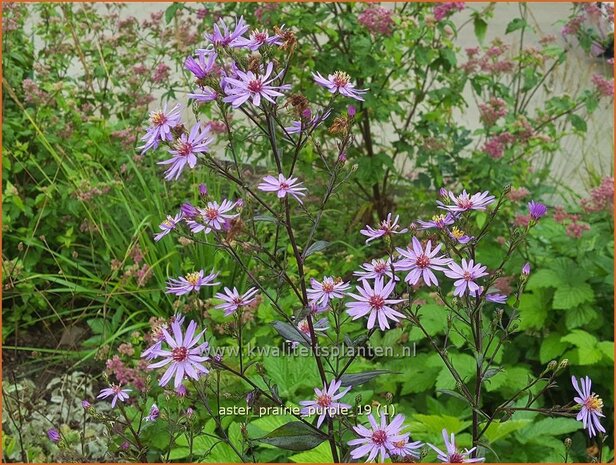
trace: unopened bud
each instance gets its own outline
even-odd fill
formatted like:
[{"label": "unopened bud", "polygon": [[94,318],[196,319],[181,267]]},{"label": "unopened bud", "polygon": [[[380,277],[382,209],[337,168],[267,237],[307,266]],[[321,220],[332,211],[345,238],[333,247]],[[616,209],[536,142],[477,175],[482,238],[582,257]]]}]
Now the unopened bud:
[{"label": "unopened bud", "polygon": [[562,359],[558,367],[559,370],[563,370],[564,369],[568,366],[569,362],[569,360],[567,359]]},{"label": "unopened bud", "polygon": [[362,396],[361,394],[357,394],[355,398],[355,403],[356,405],[360,405],[362,401]]},{"label": "unopened bud", "polygon": [[392,404],[391,403],[393,400],[393,394],[391,392],[387,392],[385,395],[385,399],[388,404]]},{"label": "unopened bud", "polygon": [[553,360],[548,363],[547,368],[549,371],[553,371],[554,370],[558,367],[558,363],[554,360]]},{"label": "unopened bud", "polygon": [[566,437],[564,441],[564,445],[566,449],[570,449],[572,444],[572,439],[568,437],[567,439]]}]

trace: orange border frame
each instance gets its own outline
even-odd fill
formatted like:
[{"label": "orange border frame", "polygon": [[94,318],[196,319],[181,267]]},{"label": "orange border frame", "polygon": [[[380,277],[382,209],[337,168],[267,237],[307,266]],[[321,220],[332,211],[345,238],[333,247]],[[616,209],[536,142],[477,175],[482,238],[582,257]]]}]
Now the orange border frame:
[{"label": "orange border frame", "polygon": [[[188,0],[183,2],[163,0],[152,0],[147,2],[139,0],[125,0],[117,3],[259,3],[258,0],[226,0],[219,2],[208,0],[204,1]],[[381,2],[377,0],[338,0],[336,3],[446,3],[442,0],[421,2],[417,0],[398,1],[388,0]],[[334,1],[326,0],[301,0],[289,1],[265,0],[260,3],[334,3]],[[586,0],[571,2],[564,2],[556,0],[533,0],[525,3],[593,3],[592,1]],[[61,0],[48,0],[48,3],[91,3],[86,0],[79,0],[72,2],[64,2]],[[0,344],[0,384],[2,381],[2,347]],[[613,296],[613,316],[616,321],[616,293]],[[18,0],[13,3],[42,3],[35,0]],[[0,126],[2,123],[2,93],[0,93]],[[495,3],[523,3],[521,2],[509,2],[506,0],[491,0]],[[616,146],[616,131],[612,135],[612,142]],[[90,0],[94,3],[116,3],[97,0]],[[0,155],[2,150],[2,133],[0,130]],[[465,3],[489,3],[472,0]],[[616,418],[616,406],[612,406],[612,412]],[[2,230],[0,229],[0,248],[2,245]],[[616,119],[616,105],[613,109],[615,121]],[[614,262],[614,273],[616,276],[616,259]],[[613,379],[614,389],[616,392],[616,379]],[[2,200],[3,193],[0,189],[0,203]],[[612,213],[616,217],[616,207],[614,207]],[[2,399],[0,395],[0,412],[2,408]],[[612,240],[616,241],[616,229]],[[0,316],[0,331],[2,327],[2,319]],[[0,48],[0,62],[2,59],[2,51]],[[0,79],[2,79],[2,70],[0,67]],[[2,227],[2,217],[0,217],[0,228]],[[2,31],[0,27],[0,41],[2,37]],[[0,454],[2,453],[2,445],[0,442]],[[613,335],[616,340],[616,327]],[[0,157],[0,169],[2,166],[2,160]],[[0,298],[2,295],[2,289],[0,286]],[[79,465],[84,465],[91,462],[84,462]],[[505,465],[514,465],[514,463],[505,463]],[[0,0],[0,3],[5,3],[5,0]],[[0,9],[0,20],[2,16],[2,12]],[[3,270],[0,267],[0,277]],[[2,462],[2,455],[0,455],[0,463]],[[613,68],[616,72],[616,63]],[[613,153],[613,161],[616,157]],[[614,353],[616,358],[616,346]],[[2,433],[0,423],[0,434]],[[0,179],[2,175],[0,171]]]}]

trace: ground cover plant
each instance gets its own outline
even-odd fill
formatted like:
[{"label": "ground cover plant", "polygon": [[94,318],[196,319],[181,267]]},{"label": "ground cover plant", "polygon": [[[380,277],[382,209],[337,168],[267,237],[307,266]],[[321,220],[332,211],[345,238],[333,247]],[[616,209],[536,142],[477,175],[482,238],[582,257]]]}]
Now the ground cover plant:
[{"label": "ground cover plant", "polygon": [[[613,459],[613,179],[609,173],[588,172],[589,192],[567,191],[550,177],[568,136],[586,138],[589,116],[613,100],[613,81],[599,73],[572,93],[552,87],[572,45],[538,33],[527,5],[521,3],[501,39],[485,40],[495,13],[493,5],[453,4],[175,4],[143,21],[125,15],[119,5],[10,5],[3,10],[3,240],[3,454],[8,461],[349,462],[458,462],[609,461]],[[597,12],[577,9],[562,16],[565,35],[584,43],[598,34],[571,27]],[[464,27],[474,28],[476,46],[462,50],[456,39]],[[40,53],[25,29],[29,12],[39,15],[31,34],[47,45]],[[603,34],[600,64],[610,38]],[[465,114],[476,107],[476,122]]]}]

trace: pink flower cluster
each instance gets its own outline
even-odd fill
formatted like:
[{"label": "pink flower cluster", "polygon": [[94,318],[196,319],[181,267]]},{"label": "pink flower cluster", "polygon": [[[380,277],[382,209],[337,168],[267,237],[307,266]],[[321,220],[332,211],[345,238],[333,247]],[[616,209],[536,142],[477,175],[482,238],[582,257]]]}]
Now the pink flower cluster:
[{"label": "pink flower cluster", "polygon": [[598,187],[594,188],[590,191],[590,197],[581,200],[581,205],[584,210],[589,213],[605,210],[612,211],[613,207],[614,185],[614,177],[604,177]]},{"label": "pink flower cluster", "polygon": [[146,374],[147,361],[143,360],[140,360],[135,368],[127,367],[117,354],[106,361],[106,371],[109,375],[113,375],[121,385],[130,384],[140,391],[144,392],[147,386],[146,382],[147,372]]},{"label": "pink flower cluster", "polygon": [[585,223],[581,222],[581,217],[577,214],[571,214],[566,212],[563,207],[555,207],[555,211],[553,216],[554,220],[562,224],[566,224],[566,234],[571,237],[576,238],[580,238],[584,232],[590,230],[590,225]]},{"label": "pink flower cluster", "polygon": [[510,59],[502,57],[509,48],[508,46],[502,43],[499,39],[495,39],[489,48],[482,55],[481,49],[477,47],[473,48],[467,48],[465,51],[468,57],[468,61],[461,66],[465,73],[470,74],[481,72],[495,75],[511,73],[515,68],[514,62]]},{"label": "pink flower cluster", "polygon": [[514,136],[507,132],[505,132],[498,135],[492,137],[485,142],[482,151],[494,159],[498,159],[502,157],[507,144],[511,144],[514,140]]},{"label": "pink flower cluster", "polygon": [[434,6],[433,11],[434,16],[437,21],[441,21],[451,14],[461,11],[465,8],[465,2],[443,2],[438,4]]},{"label": "pink flower cluster", "polygon": [[502,98],[493,97],[487,102],[479,105],[480,117],[482,121],[485,125],[489,127],[494,125],[498,119],[507,115],[508,111],[506,103]]},{"label": "pink flower cluster", "polygon": [[597,90],[601,96],[608,97],[613,97],[614,93],[614,79],[607,79],[603,76],[599,74],[594,74],[592,77],[592,82]]},{"label": "pink flower cluster", "polygon": [[380,6],[371,6],[362,11],[358,17],[358,22],[375,35],[379,34],[387,36],[392,35],[394,24],[392,17],[392,11]]}]

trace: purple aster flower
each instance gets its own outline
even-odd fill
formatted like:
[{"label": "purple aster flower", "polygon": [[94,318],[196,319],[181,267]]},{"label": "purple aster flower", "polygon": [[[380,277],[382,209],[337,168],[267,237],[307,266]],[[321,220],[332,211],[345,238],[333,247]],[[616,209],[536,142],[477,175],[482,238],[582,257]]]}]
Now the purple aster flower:
[{"label": "purple aster flower", "polygon": [[235,287],[231,290],[225,286],[224,293],[218,293],[214,296],[224,302],[214,307],[216,308],[224,310],[224,315],[228,316],[236,311],[240,308],[250,305],[256,299],[255,295],[257,292],[257,288],[251,288],[241,296]]},{"label": "purple aster flower", "polygon": [[507,302],[508,296],[504,294],[498,293],[490,293],[485,296],[486,300],[493,303],[504,304]]},{"label": "purple aster flower", "polygon": [[[410,457],[414,461],[420,458],[420,450],[423,446],[423,443],[421,441],[409,442],[408,434],[406,437],[398,441],[393,442],[390,451],[389,450],[390,455],[397,456],[403,459],[407,459]],[[409,460],[404,460],[405,462],[409,462]]]},{"label": "purple aster flower", "polygon": [[318,388],[313,388],[316,395],[314,400],[306,401],[300,401],[299,404],[303,407],[300,412],[302,416],[320,415],[316,424],[318,429],[326,418],[332,418],[340,413],[341,410],[352,409],[352,405],[336,402],[347,394],[351,387],[347,387],[339,392],[341,385],[341,381],[333,380],[328,387],[324,382],[322,390]]},{"label": "purple aster flower", "polygon": [[542,217],[547,213],[547,207],[543,204],[532,201],[528,203],[528,207],[530,215],[533,220],[538,220]]},{"label": "purple aster flower", "polygon": [[367,327],[369,330],[373,328],[377,319],[381,330],[390,329],[389,319],[398,322],[400,318],[405,318],[403,314],[390,307],[392,305],[400,303],[404,301],[403,299],[388,299],[395,287],[395,281],[391,281],[385,285],[383,279],[377,279],[374,283],[374,288],[365,280],[360,281],[361,285],[357,285],[356,288],[360,295],[349,293],[347,294],[356,301],[347,303],[347,313],[352,316],[353,321],[364,316],[369,315]]},{"label": "purple aster flower", "polygon": [[231,45],[234,47],[239,47],[248,49],[254,52],[264,45],[282,45],[283,41],[281,36],[277,34],[270,36],[267,30],[260,30],[256,29],[250,33],[249,38],[240,37]]},{"label": "purple aster flower", "polygon": [[235,218],[240,215],[227,213],[235,207],[235,203],[230,201],[231,200],[224,199],[220,205],[215,201],[208,202],[206,208],[197,208],[197,214],[193,220],[188,220],[187,223],[193,233],[197,233],[203,231],[208,234],[213,230],[219,231],[223,229],[228,221]]},{"label": "purple aster flower", "polygon": [[171,165],[165,173],[165,180],[178,179],[186,165],[193,169],[196,165],[197,161],[197,154],[207,152],[210,144],[213,140],[209,137],[209,129],[201,129],[200,123],[196,123],[193,127],[188,135],[183,134],[175,142],[174,150],[168,150],[173,156],[173,158],[157,163],[161,165]]},{"label": "purple aster flower", "polygon": [[571,379],[574,388],[578,394],[574,399],[581,409],[576,418],[578,421],[582,421],[584,426],[588,431],[589,437],[593,437],[599,432],[605,433],[606,431],[600,422],[600,418],[605,417],[602,413],[603,403],[602,399],[591,391],[592,383],[591,379],[587,376],[579,379],[579,384],[574,375]]},{"label": "purple aster flower", "polygon": [[363,279],[383,279],[386,277],[397,281],[400,279],[394,273],[396,266],[392,263],[391,258],[385,259],[374,259],[369,263],[365,263],[361,265],[362,271],[357,271],[353,274]]},{"label": "purple aster flower", "polygon": [[425,249],[417,238],[413,236],[411,249],[410,245],[407,249],[397,248],[397,250],[402,257],[397,264],[398,270],[410,270],[405,279],[406,282],[412,285],[417,284],[421,277],[427,286],[438,285],[438,281],[433,271],[444,271],[444,267],[452,260],[443,255],[437,256],[441,248],[441,243],[433,249],[430,239],[426,244]]},{"label": "purple aster flower", "polygon": [[309,302],[308,306],[310,311],[310,314],[314,315],[315,314],[322,313],[328,310],[328,306],[320,303],[314,302]]},{"label": "purple aster flower", "polygon": [[171,130],[175,127],[181,124],[181,106],[175,105],[169,112],[166,105],[162,110],[154,111],[150,113],[150,127],[146,130],[146,134],[141,139],[146,143],[139,149],[144,153],[150,149],[156,149],[161,141],[173,141],[173,136]]},{"label": "purple aster flower", "polygon": [[61,436],[59,432],[56,428],[50,428],[47,432],[47,436],[50,441],[54,443],[59,443],[61,439]]},{"label": "purple aster flower", "polygon": [[187,294],[191,292],[198,292],[202,286],[212,286],[219,285],[219,282],[214,282],[219,273],[213,272],[206,276],[204,276],[204,271],[203,269],[198,272],[189,273],[184,277],[180,277],[176,279],[170,279],[167,284],[167,293],[173,294],[179,296]]},{"label": "purple aster flower", "polygon": [[205,330],[195,336],[197,327],[197,323],[193,321],[190,322],[185,334],[183,334],[181,325],[175,320],[171,325],[172,337],[166,328],[161,328],[166,342],[169,346],[171,350],[159,350],[155,353],[155,357],[163,357],[161,361],[148,365],[148,368],[153,369],[161,368],[169,365],[158,384],[163,387],[168,384],[171,378],[175,376],[174,385],[176,389],[181,385],[185,375],[195,380],[199,379],[200,373],[205,374],[209,372],[202,363],[210,359],[202,354],[208,349],[208,342],[198,343],[205,332]]},{"label": "purple aster flower", "polygon": [[174,217],[168,215],[166,220],[162,222],[159,226],[161,232],[154,236],[154,240],[157,242],[161,240],[165,236],[175,229],[177,225],[182,219],[183,217],[181,213],[177,213]]},{"label": "purple aster flower", "polygon": [[198,79],[204,79],[210,75],[216,68],[216,62],[217,54],[211,50],[203,50],[197,54],[197,60],[191,56],[187,57],[183,66],[194,75]]},{"label": "purple aster flower", "polygon": [[402,433],[402,428],[404,420],[404,416],[399,414],[388,424],[386,415],[381,412],[380,426],[372,415],[368,415],[368,419],[370,424],[370,429],[361,425],[355,426],[352,428],[361,438],[350,440],[347,445],[354,446],[359,446],[350,451],[351,458],[355,460],[368,455],[367,462],[372,462],[379,454],[379,459],[382,463],[390,456],[390,452],[394,447],[394,443],[402,441],[409,436]]},{"label": "purple aster flower", "polygon": [[109,388],[102,389],[97,397],[99,399],[105,399],[112,396],[111,406],[114,408],[118,400],[124,403],[129,397],[128,392],[131,392],[131,389],[124,389],[120,386],[111,384]]},{"label": "purple aster flower", "polygon": [[488,268],[478,263],[474,265],[474,262],[471,258],[468,262],[463,257],[461,264],[461,266],[452,261],[448,263],[449,270],[444,270],[444,274],[448,277],[456,280],[454,283],[455,288],[454,292],[454,296],[463,296],[467,291],[472,294],[473,294],[480,290],[480,286],[473,281],[489,274],[484,271]]},{"label": "purple aster flower", "polygon": [[[156,357],[156,353],[162,348],[162,344],[165,339],[165,336],[162,330],[164,328],[168,328],[167,322],[164,324],[159,326],[154,330],[153,334],[153,338],[156,342],[148,348],[142,352],[141,357],[147,360],[152,360]],[[171,322],[177,322],[177,324],[182,325],[184,320],[184,315],[177,314],[172,317]]]},{"label": "purple aster flower", "polygon": [[156,421],[160,414],[160,411],[156,404],[153,404],[150,409],[148,416],[144,417],[145,422],[152,422]]},{"label": "purple aster flower", "polygon": [[263,178],[263,182],[258,185],[258,189],[267,192],[276,192],[278,197],[282,199],[288,194],[294,197],[300,204],[303,203],[299,196],[305,196],[305,192],[307,189],[303,187],[301,182],[297,182],[297,178],[292,177],[287,179],[283,174],[279,174],[278,178],[270,175]]},{"label": "purple aster flower", "polygon": [[183,217],[184,218],[188,220],[189,219],[194,219],[199,213],[199,212],[195,206],[188,202],[184,202],[180,207],[180,211]]},{"label": "purple aster flower", "polygon": [[229,77],[225,78],[225,84],[224,91],[227,96],[222,100],[231,104],[233,108],[237,108],[250,99],[255,106],[261,106],[261,97],[275,104],[275,97],[282,96],[281,91],[290,89],[292,87],[288,84],[276,86],[270,84],[277,79],[283,74],[284,70],[268,80],[273,70],[273,63],[269,62],[263,75],[257,74],[251,71],[245,72],[237,69],[237,78]]},{"label": "purple aster flower", "polygon": [[190,99],[192,99],[202,103],[205,103],[216,100],[218,97],[218,93],[210,88],[208,87],[203,87],[200,92],[192,93],[188,93],[187,96]]},{"label": "purple aster flower", "polygon": [[213,25],[214,32],[210,34],[205,34],[206,39],[210,41],[215,46],[233,46],[236,40],[242,38],[243,34],[247,32],[249,28],[242,16],[236,23],[232,32],[230,28],[221,18],[218,23]]},{"label": "purple aster flower", "polygon": [[349,284],[338,279],[334,280],[334,278],[325,276],[321,283],[314,279],[311,279],[311,289],[307,290],[308,297],[311,301],[327,305],[331,299],[344,297],[344,291],[351,289]]},{"label": "purple aster flower", "polygon": [[333,94],[338,93],[347,97],[361,101],[365,100],[360,96],[367,92],[367,89],[356,89],[354,85],[350,81],[350,77],[346,72],[336,71],[335,73],[328,75],[327,79],[322,76],[319,72],[311,74],[316,83],[329,90],[329,92]]},{"label": "purple aster flower", "polygon": [[528,276],[529,275],[531,271],[531,266],[528,262],[524,264],[522,268],[522,274],[526,276]]},{"label": "purple aster flower", "polygon": [[408,231],[407,227],[399,231],[399,227],[398,223],[399,219],[399,215],[396,215],[395,219],[392,222],[392,215],[393,214],[389,213],[386,219],[381,222],[379,228],[375,229],[368,225],[366,225],[366,229],[359,230],[361,234],[368,237],[366,243],[381,237],[404,233]]},{"label": "purple aster flower", "polygon": [[448,439],[448,434],[446,429],[442,429],[442,433],[446,449],[445,453],[433,445],[428,443],[429,448],[430,447],[438,454],[437,459],[444,463],[472,463],[483,462],[486,458],[470,458],[469,456],[475,451],[475,447],[469,450],[467,449],[463,452],[457,449],[455,442],[455,436],[453,432]]},{"label": "purple aster flower", "polygon": [[430,228],[444,229],[455,222],[455,218],[450,212],[445,215],[441,214],[442,215],[434,215],[430,221],[417,220],[417,223],[419,223],[419,229],[432,229]]},{"label": "purple aster flower", "polygon": [[442,201],[437,201],[438,207],[454,212],[462,212],[470,210],[485,210],[488,205],[495,201],[495,197],[491,195],[490,196],[488,191],[483,192],[470,195],[464,190],[457,198],[454,193],[448,191],[449,198],[453,203],[453,205],[445,205]]}]

